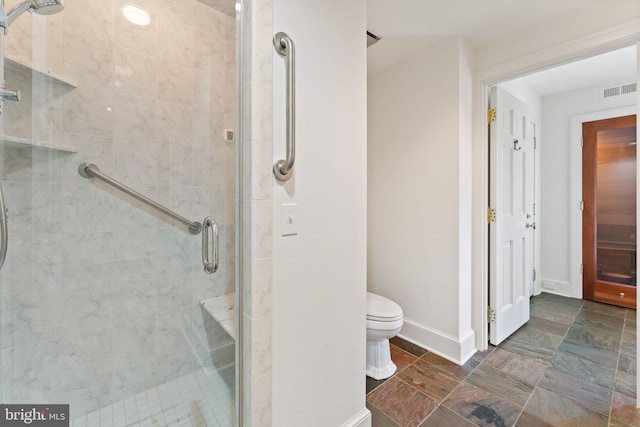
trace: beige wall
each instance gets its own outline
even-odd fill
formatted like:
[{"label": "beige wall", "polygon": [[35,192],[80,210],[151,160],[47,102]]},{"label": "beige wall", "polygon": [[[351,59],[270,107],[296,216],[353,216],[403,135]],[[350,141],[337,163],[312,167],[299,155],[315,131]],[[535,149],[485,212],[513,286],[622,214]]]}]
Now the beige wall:
[{"label": "beige wall", "polygon": [[470,267],[471,126],[471,52],[462,40],[452,37],[408,59],[369,77],[368,97],[368,289],[397,301],[404,311],[405,323],[401,335],[454,361],[462,362],[473,354],[473,334],[471,330]]}]

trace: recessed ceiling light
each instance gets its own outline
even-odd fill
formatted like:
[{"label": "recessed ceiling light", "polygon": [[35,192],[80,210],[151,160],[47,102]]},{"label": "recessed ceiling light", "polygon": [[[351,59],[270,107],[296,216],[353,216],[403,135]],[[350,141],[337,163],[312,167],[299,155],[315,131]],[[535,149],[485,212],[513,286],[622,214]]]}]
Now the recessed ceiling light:
[{"label": "recessed ceiling light", "polygon": [[123,8],[123,14],[127,20],[136,25],[143,26],[148,26],[151,20],[149,13],[142,9],[135,6],[129,5],[125,5]]}]

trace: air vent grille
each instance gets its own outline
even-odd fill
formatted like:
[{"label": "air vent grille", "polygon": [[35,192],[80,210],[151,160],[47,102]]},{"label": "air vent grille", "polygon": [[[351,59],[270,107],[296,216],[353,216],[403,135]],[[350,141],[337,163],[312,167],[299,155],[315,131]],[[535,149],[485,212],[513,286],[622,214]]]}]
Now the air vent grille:
[{"label": "air vent grille", "polygon": [[631,83],[623,85],[620,87],[621,93],[621,94],[625,94],[635,92],[637,91],[637,84],[635,83]]},{"label": "air vent grille", "polygon": [[607,98],[620,95],[620,87],[614,87],[610,88],[607,88],[603,90],[603,97],[606,98]]},{"label": "air vent grille", "polygon": [[381,37],[367,30],[367,47],[369,47],[377,42],[381,39]]},{"label": "air vent grille", "polygon": [[608,87],[601,89],[601,99],[607,99],[613,97],[635,93],[637,90],[637,84],[634,82],[630,83],[626,83]]}]

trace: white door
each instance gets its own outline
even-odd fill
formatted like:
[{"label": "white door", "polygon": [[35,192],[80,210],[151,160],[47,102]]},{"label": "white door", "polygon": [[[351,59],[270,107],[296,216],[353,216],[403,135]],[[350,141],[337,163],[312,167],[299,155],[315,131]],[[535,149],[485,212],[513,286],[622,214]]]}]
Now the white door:
[{"label": "white door", "polygon": [[490,164],[489,195],[490,207],[495,209],[495,222],[491,222],[489,226],[490,249],[489,256],[489,304],[495,316],[489,327],[490,342],[496,346],[529,320],[529,301],[533,280],[533,230],[535,226],[534,207],[534,138],[535,126],[528,106],[501,88],[495,87],[491,89],[490,107],[496,111],[495,120],[491,121],[489,128],[490,136]]}]

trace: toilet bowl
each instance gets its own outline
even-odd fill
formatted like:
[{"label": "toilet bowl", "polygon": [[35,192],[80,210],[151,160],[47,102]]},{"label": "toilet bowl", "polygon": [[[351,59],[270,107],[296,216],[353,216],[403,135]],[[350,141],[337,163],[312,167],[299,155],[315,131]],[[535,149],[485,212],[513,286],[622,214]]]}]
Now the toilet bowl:
[{"label": "toilet bowl", "polygon": [[367,292],[366,339],[367,339],[366,358],[366,375],[374,379],[379,380],[388,378],[394,374],[396,370],[396,366],[391,359],[389,343],[389,339],[395,336],[400,332],[403,322],[403,313],[401,307],[393,301],[379,295]]}]

